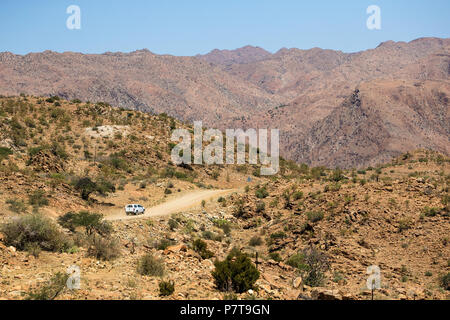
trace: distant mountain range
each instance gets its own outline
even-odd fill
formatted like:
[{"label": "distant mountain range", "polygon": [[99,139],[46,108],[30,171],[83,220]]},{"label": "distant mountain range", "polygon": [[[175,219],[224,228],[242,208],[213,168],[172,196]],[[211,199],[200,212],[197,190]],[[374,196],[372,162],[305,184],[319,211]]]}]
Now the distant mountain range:
[{"label": "distant mountain range", "polygon": [[48,51],[21,56],[6,52],[0,54],[0,95],[17,95],[21,93],[37,95],[57,95],[65,98],[96,102],[104,101],[116,106],[157,113],[165,112],[185,121],[202,120],[208,127],[229,128],[279,128],[281,132],[281,152],[284,157],[314,165],[349,167],[374,165],[406,151],[421,148],[429,148],[450,155],[450,110],[449,105],[450,83],[450,39],[422,38],[407,43],[388,41],[374,49],[353,53],[315,48],[309,50],[282,49],[273,54],[261,48],[248,46],[234,50],[214,50],[208,54],[191,57],[180,57],[154,54],[147,50],[141,50],[130,53],[85,54],[68,52],[58,53]]}]

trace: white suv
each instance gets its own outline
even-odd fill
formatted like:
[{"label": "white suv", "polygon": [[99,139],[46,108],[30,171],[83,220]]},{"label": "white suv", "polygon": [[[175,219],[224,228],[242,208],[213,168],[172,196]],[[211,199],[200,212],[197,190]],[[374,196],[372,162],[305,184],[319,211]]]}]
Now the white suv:
[{"label": "white suv", "polygon": [[135,204],[128,204],[125,208],[126,215],[135,215],[144,214],[145,212],[145,207],[141,206],[143,205]]}]

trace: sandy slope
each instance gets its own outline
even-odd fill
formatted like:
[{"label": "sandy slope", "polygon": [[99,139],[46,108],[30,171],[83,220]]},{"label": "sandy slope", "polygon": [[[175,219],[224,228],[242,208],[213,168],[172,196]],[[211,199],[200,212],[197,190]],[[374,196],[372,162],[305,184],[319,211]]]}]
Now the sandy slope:
[{"label": "sandy slope", "polygon": [[225,190],[197,190],[168,201],[159,205],[150,208],[146,208],[145,214],[137,216],[126,216],[124,210],[125,209],[117,209],[113,212],[105,216],[105,219],[110,221],[117,220],[122,220],[139,219],[157,216],[167,215],[185,210],[200,205],[202,200],[208,201],[212,198],[217,198],[220,196],[225,196],[238,191],[237,189],[227,189]]}]

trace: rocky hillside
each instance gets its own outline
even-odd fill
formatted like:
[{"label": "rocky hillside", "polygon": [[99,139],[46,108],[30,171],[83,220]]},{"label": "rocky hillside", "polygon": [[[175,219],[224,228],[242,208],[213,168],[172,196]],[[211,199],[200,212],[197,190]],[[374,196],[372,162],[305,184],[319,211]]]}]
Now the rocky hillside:
[{"label": "rocky hillside", "polygon": [[[279,128],[282,134],[281,141],[282,154],[287,158],[314,164],[338,165],[343,167],[364,166],[407,151],[405,146],[420,145],[427,148],[435,148],[448,155],[448,134],[445,141],[438,132],[448,132],[448,85],[450,70],[449,39],[423,38],[408,42],[384,42],[374,49],[356,53],[351,53],[315,48],[308,50],[282,49],[273,55],[262,49],[248,46],[237,50],[215,50],[203,56],[189,57],[159,56],[145,50],[128,53],[106,53],[100,55],[46,52],[21,56],[8,53],[0,53],[0,93],[4,95],[16,95],[23,93],[38,95],[57,95],[65,98],[96,102],[104,101],[117,106],[156,113],[164,112],[185,121],[202,120],[210,127],[229,128]],[[338,116],[344,102],[351,97],[356,88],[367,96],[374,113],[368,113],[365,123],[356,123],[361,127],[368,125],[369,132],[375,132],[382,125],[384,134],[361,138],[360,144],[371,145],[368,152],[363,148],[355,147],[355,142],[347,137],[345,127],[337,127],[335,139],[340,141],[338,150],[334,150],[331,156],[321,156],[319,150],[313,158],[309,149],[336,149],[338,145],[324,136],[316,137],[329,116]],[[412,132],[423,132],[421,125],[430,121],[424,111],[417,108],[439,109],[441,121],[433,122],[433,130],[418,142]],[[386,101],[392,102],[401,112],[392,113],[387,123],[381,125],[376,116],[384,113]],[[418,82],[418,87],[409,94],[418,95],[415,101],[400,94],[403,80],[408,88]],[[405,120],[404,115],[414,108],[414,120]],[[426,99],[426,107],[418,99],[437,95],[440,99]],[[387,81],[396,88],[392,90],[385,90]],[[391,138],[403,143],[391,143],[386,134]],[[396,124],[393,131],[389,123]],[[364,93],[365,87],[371,92]]]},{"label": "rocky hillside", "polygon": [[[450,227],[449,205],[450,159],[439,153],[425,149],[408,152],[383,164],[358,170],[346,170],[311,167],[282,159],[279,175],[262,179],[254,166],[176,166],[170,162],[170,131],[177,127],[191,128],[163,114],[155,115],[115,108],[103,103],[96,104],[63,100],[58,97],[21,97],[0,99],[0,299],[371,299],[371,291],[367,289],[367,267],[374,265],[380,267],[381,287],[374,292],[374,299],[448,299],[450,264],[448,231]],[[68,290],[66,270],[74,265],[80,270],[80,290]],[[142,216],[125,216],[124,207],[128,203],[139,203],[148,208]],[[347,108],[366,108],[356,92]],[[226,264],[239,270],[239,277],[227,276]],[[353,115],[363,117],[364,112],[355,110]]]}]

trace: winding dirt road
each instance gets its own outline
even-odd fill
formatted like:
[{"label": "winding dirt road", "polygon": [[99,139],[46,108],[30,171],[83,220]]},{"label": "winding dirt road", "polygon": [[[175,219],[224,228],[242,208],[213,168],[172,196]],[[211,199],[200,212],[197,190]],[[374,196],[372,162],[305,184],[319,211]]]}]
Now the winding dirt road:
[{"label": "winding dirt road", "polygon": [[208,201],[212,198],[217,198],[221,196],[225,196],[234,192],[238,192],[238,189],[229,189],[225,190],[197,190],[168,201],[150,208],[146,208],[145,214],[136,216],[126,216],[124,209],[116,209],[109,214],[105,215],[105,219],[110,221],[119,220],[126,220],[148,218],[150,217],[167,215],[192,208],[201,204],[202,200]]}]

